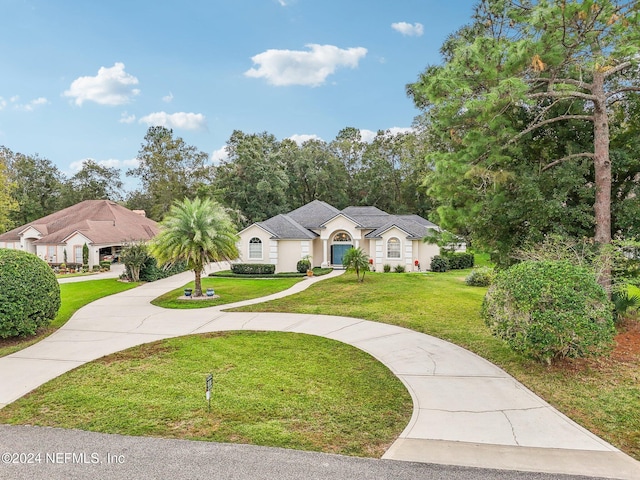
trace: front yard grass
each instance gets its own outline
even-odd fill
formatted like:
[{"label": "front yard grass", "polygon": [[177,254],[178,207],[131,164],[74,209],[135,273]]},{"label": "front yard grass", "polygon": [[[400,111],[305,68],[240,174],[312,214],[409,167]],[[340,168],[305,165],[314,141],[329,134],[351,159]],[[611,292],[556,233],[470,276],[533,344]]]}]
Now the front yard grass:
[{"label": "front yard grass", "polygon": [[[333,340],[308,335],[276,332],[226,332],[176,338],[144,345],[102,358],[55,379],[0,411],[0,422],[8,423],[63,427],[111,433],[264,445],[378,458],[399,435],[411,417],[412,401],[405,387],[387,368],[365,352]],[[211,372],[214,378],[210,414],[205,399],[205,378]]]},{"label": "front yard grass", "polygon": [[133,283],[121,282],[116,279],[100,279],[98,280],[90,280],[73,283],[65,283],[60,285],[61,305],[59,310],[55,318],[48,327],[41,329],[35,336],[24,338],[18,338],[0,339],[0,358],[25,348],[41,340],[52,333],[66,323],[78,309],[87,304],[100,298],[133,288],[139,285],[139,283]]},{"label": "front yard grass", "polygon": [[178,299],[178,297],[183,296],[185,288],[194,288],[194,282],[189,283],[182,287],[169,292],[155,299],[151,303],[159,307],[181,309],[202,308],[231,303],[270,295],[287,289],[305,278],[300,277],[288,278],[240,278],[236,277],[230,278],[209,277],[201,279],[203,294],[207,288],[213,288],[215,292],[220,298],[208,300]]},{"label": "front yard grass", "polygon": [[[492,336],[480,317],[480,307],[487,288],[467,286],[463,281],[469,270],[443,273],[411,274],[369,273],[363,283],[356,282],[354,274],[349,273],[319,283],[296,295],[266,303],[235,309],[237,311],[262,311],[343,315],[398,325],[441,338],[467,348],[501,367],[569,417],[640,461],[640,358],[636,349],[629,352],[617,347],[610,358],[566,361],[547,367],[514,353],[500,341]],[[638,322],[630,322],[617,338],[619,347],[625,344],[625,337],[638,329]]]}]

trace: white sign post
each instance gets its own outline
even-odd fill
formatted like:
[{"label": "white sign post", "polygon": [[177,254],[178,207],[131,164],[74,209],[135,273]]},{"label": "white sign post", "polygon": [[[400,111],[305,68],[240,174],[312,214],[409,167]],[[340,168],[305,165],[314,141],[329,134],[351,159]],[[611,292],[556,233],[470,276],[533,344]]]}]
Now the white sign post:
[{"label": "white sign post", "polygon": [[208,403],[208,410],[210,413],[211,407],[211,393],[213,386],[213,375],[209,374],[206,379],[206,399]]}]

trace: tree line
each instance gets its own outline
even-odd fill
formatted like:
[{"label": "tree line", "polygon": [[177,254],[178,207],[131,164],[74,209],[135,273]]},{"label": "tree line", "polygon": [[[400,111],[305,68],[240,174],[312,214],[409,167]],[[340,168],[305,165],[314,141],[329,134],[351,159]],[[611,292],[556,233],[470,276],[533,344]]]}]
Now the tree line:
[{"label": "tree line", "polygon": [[140,187],[132,192],[124,192],[120,169],[100,165],[92,160],[86,160],[76,174],[67,179],[50,160],[39,156],[16,153],[5,147],[0,150],[0,177],[6,183],[5,198],[7,205],[3,231],[13,226],[24,224],[86,199],[108,199],[120,202],[129,208],[145,210],[150,218],[160,222],[176,200],[206,197],[214,199],[229,209],[239,227],[289,211],[316,199],[325,201],[340,209],[350,205],[373,205],[392,213],[416,213],[427,216],[431,208],[428,197],[419,188],[427,169],[424,151],[426,145],[417,132],[392,134],[381,130],[370,143],[363,141],[359,129],[345,127],[331,143],[314,138],[299,144],[290,139],[279,140],[271,133],[247,133],[237,130],[233,132],[226,144],[227,158],[214,165],[208,154],[189,144],[165,126],[149,127],[137,156],[137,166],[126,171],[126,175],[138,180]]}]

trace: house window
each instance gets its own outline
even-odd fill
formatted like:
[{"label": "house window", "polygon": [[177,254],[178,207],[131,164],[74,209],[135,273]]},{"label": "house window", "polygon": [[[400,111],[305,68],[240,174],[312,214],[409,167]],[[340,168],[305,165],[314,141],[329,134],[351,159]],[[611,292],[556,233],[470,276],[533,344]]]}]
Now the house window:
[{"label": "house window", "polygon": [[57,261],[56,250],[56,246],[51,246],[51,245],[47,247],[47,253],[48,261],[54,263]]},{"label": "house window", "polygon": [[397,238],[393,237],[388,240],[387,245],[387,258],[394,259],[401,259],[401,241]]},{"label": "house window", "polygon": [[83,262],[83,254],[82,256],[83,247],[81,246],[75,246],[74,249],[74,262],[78,264],[82,264]]},{"label": "house window", "polygon": [[344,232],[340,232],[335,235],[333,239],[334,242],[351,242],[351,239],[350,235]]},{"label": "house window", "polygon": [[262,241],[256,237],[252,237],[249,242],[249,259],[263,259],[262,246]]}]

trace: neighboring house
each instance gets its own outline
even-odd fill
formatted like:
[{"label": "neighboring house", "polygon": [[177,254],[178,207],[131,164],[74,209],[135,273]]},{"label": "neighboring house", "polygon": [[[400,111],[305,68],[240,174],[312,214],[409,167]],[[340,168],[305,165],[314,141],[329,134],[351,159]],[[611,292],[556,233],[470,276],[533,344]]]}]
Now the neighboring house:
[{"label": "neighboring house", "polygon": [[158,224],[145,216],[143,211],[132,211],[112,201],[106,200],[87,200],[19,227],[0,235],[0,248],[17,249],[33,253],[51,264],[60,264],[65,262],[65,251],[68,263],[83,264],[82,252],[85,242],[89,248],[89,266],[98,265],[101,259],[115,256],[126,242],[151,240],[159,231]]},{"label": "neighboring house", "polygon": [[439,246],[422,242],[429,229],[440,230],[438,226],[417,215],[391,215],[373,206],[349,207],[341,211],[324,202],[316,200],[286,214],[278,215],[262,222],[255,223],[239,232],[239,243],[240,261],[244,263],[267,263],[276,265],[276,272],[296,272],[297,261],[309,255],[313,266],[341,266],[344,252],[352,247],[360,248],[371,258],[376,271],[382,271],[384,265],[403,265],[407,271],[417,271],[416,260],[422,271],[429,268],[432,257],[439,254]]}]

